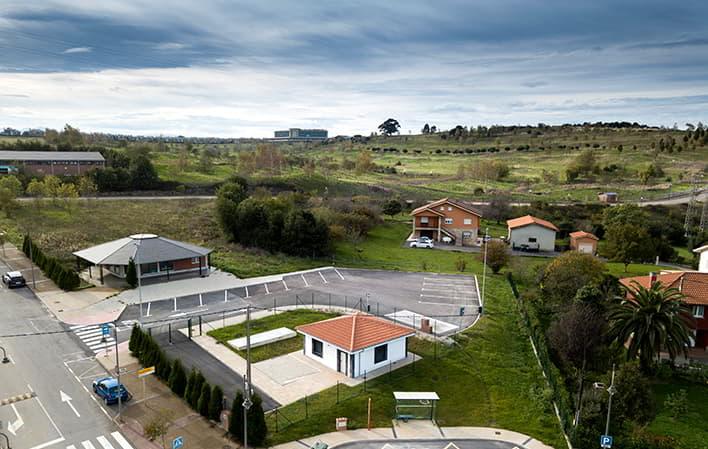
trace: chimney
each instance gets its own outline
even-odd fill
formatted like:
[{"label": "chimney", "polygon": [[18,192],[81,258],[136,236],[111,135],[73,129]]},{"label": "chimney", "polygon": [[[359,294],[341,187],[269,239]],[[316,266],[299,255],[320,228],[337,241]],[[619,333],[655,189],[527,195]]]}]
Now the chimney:
[{"label": "chimney", "polygon": [[656,282],[657,278],[657,276],[655,272],[650,272],[649,277],[650,283],[650,287]]}]

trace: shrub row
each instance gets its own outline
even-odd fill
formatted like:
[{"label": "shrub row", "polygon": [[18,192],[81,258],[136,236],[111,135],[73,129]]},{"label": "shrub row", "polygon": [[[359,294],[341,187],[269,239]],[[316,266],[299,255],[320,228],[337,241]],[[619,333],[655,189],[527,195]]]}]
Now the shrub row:
[{"label": "shrub row", "polygon": [[29,258],[31,254],[32,260],[44,273],[48,277],[60,288],[66,291],[73,290],[79,287],[80,283],[80,279],[78,275],[74,270],[68,269],[55,257],[45,255],[43,251],[33,242],[29,236],[25,235],[23,242],[22,250]]},{"label": "shrub row", "polygon": [[[185,400],[192,408],[205,418],[218,422],[223,409],[224,397],[222,388],[218,385],[211,387],[200,371],[193,368],[188,377],[180,360],[176,359],[171,362],[152,336],[136,324],[132,330],[129,342],[129,350],[139,361],[142,366],[146,367],[155,366],[155,375],[169,386],[174,393]],[[257,395],[253,395],[252,400],[253,404],[249,410],[248,423],[249,423],[248,434],[249,442],[255,446],[260,446],[264,443],[267,432],[261,398]],[[233,404],[228,432],[239,441],[243,441],[243,395],[239,390]]]}]

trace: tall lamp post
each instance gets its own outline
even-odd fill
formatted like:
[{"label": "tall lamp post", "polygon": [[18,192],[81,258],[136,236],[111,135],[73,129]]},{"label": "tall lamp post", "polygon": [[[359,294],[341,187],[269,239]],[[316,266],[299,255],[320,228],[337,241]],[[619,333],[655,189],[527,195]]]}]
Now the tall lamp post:
[{"label": "tall lamp post", "polygon": [[612,397],[616,392],[616,388],[614,384],[615,374],[615,364],[613,364],[611,380],[611,383],[607,391],[609,395],[608,402],[608,406],[606,422],[605,431],[604,435],[609,435],[609,427],[611,412]]},{"label": "tall lamp post", "polygon": [[247,355],[246,359],[247,363],[246,376],[244,379],[244,396],[245,396],[243,404],[244,412],[244,433],[243,448],[248,449],[248,414],[249,410],[252,405],[251,396],[251,369],[250,346],[250,304],[248,304],[246,312],[246,339]]},{"label": "tall lamp post", "polygon": [[489,238],[488,235],[488,227],[485,228],[484,243],[483,271],[482,296],[480,299],[480,311],[479,309],[480,315],[483,311],[483,309],[485,298],[486,277],[487,261],[487,250]]},{"label": "tall lamp post", "polygon": [[139,251],[142,240],[142,238],[138,238],[134,244],[136,248],[135,255],[135,260],[137,279],[138,286],[139,306],[139,319],[138,321],[141,326],[142,324],[143,313],[142,304],[141,276],[141,267],[139,259]]}]

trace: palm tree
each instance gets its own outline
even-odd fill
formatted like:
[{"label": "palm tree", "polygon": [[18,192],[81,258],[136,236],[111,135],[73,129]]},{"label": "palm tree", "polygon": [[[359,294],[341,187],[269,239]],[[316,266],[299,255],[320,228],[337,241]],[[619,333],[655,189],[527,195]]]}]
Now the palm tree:
[{"label": "palm tree", "polygon": [[610,324],[609,335],[622,344],[627,343],[627,356],[629,360],[639,357],[642,369],[646,372],[651,366],[655,355],[659,356],[661,350],[667,351],[672,362],[679,353],[688,354],[686,349],[690,342],[690,316],[687,311],[687,307],[682,300],[684,296],[676,288],[666,288],[659,282],[655,282],[648,288],[642,286],[634,280],[633,286],[627,289],[627,296],[616,298],[622,301],[613,307],[609,314]]}]

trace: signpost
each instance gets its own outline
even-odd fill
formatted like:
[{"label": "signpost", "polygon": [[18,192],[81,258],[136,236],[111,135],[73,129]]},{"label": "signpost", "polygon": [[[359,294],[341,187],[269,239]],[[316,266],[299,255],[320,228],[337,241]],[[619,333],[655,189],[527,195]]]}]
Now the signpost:
[{"label": "signpost", "polygon": [[146,392],[145,379],[146,377],[155,373],[155,366],[150,366],[152,367],[148,367],[138,370],[137,373],[137,377],[142,379],[143,396],[143,400],[147,399],[146,398]]},{"label": "signpost", "polygon": [[184,443],[183,438],[182,436],[179,436],[175,438],[172,443],[172,449],[179,449],[183,447]]},{"label": "signpost", "polygon": [[608,449],[612,447],[613,441],[613,437],[609,435],[601,435],[600,440],[601,448]]}]

